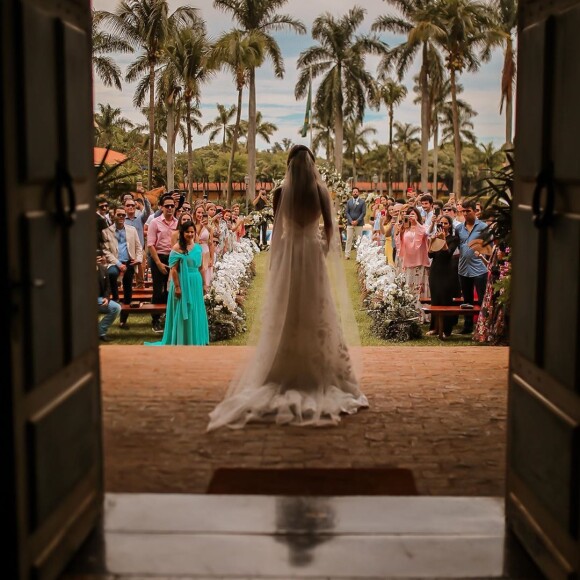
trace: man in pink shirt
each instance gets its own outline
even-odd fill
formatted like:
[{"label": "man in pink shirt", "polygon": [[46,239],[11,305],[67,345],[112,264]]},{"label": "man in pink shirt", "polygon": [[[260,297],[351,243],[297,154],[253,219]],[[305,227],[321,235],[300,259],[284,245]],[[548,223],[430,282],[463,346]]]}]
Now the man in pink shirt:
[{"label": "man in pink shirt", "polygon": [[[172,246],[171,239],[173,231],[177,228],[178,220],[174,217],[175,209],[175,201],[171,195],[166,194],[161,197],[159,204],[162,211],[161,215],[153,219],[149,225],[147,235],[147,244],[151,260],[151,267],[153,287],[152,298],[152,303],[167,303],[168,294],[169,256]],[[152,314],[152,328],[155,333],[163,333],[163,325],[158,314]]]}]

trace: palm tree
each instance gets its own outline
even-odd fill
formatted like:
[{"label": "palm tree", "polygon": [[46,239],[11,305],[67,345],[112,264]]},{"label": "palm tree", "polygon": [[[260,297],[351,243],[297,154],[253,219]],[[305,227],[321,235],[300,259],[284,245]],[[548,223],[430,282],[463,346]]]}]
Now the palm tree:
[{"label": "palm tree", "polygon": [[386,104],[388,115],[388,138],[389,136],[388,147],[387,177],[388,185],[388,195],[392,197],[392,178],[393,156],[393,132],[394,108],[402,103],[407,94],[407,88],[403,85],[398,83],[390,77],[384,77],[376,83],[373,98],[373,102],[378,109],[381,103]]},{"label": "palm tree", "polygon": [[[152,179],[155,114],[155,81],[156,69],[162,56],[164,46],[172,36],[175,29],[182,24],[188,24],[197,29],[198,21],[196,9],[187,6],[179,7],[170,15],[167,0],[122,0],[114,13],[104,12],[102,18],[111,26],[113,35],[124,41],[134,49],[141,52],[135,61],[128,66],[125,79],[130,82],[146,76],[148,84],[149,100],[149,135],[148,174],[148,187],[152,190],[153,183]],[[138,107],[141,103],[134,99],[134,104]]]},{"label": "palm tree", "polygon": [[326,161],[329,162],[334,156],[334,137],[333,124],[331,119],[326,120],[326,122],[321,122],[320,118],[316,112],[314,113],[312,126],[313,130],[312,150],[315,154],[321,146],[324,148],[326,156]]},{"label": "palm tree", "polygon": [[512,145],[513,115],[513,90],[516,72],[516,66],[514,48],[515,36],[517,28],[517,0],[494,0],[495,13],[497,17],[499,29],[505,34],[504,43],[504,59],[501,83],[501,91],[500,114],[505,103],[506,145],[509,149]]},{"label": "palm tree", "polygon": [[[264,121],[262,114],[259,110],[256,114],[256,135],[262,137],[269,145],[271,136],[279,129],[276,125],[270,122]],[[249,126],[246,121],[241,121],[241,128],[242,132],[248,132]]]},{"label": "palm tree", "polygon": [[395,122],[394,126],[395,130],[394,142],[398,145],[399,150],[402,155],[403,165],[403,181],[408,185],[407,165],[410,152],[413,145],[420,142],[416,135],[420,133],[420,128],[408,123]]},{"label": "palm tree", "polygon": [[348,118],[345,123],[344,128],[344,132],[345,154],[351,158],[352,164],[352,170],[353,184],[357,184],[357,163],[358,155],[370,151],[370,146],[367,137],[376,134],[376,129],[372,127],[364,127],[354,118]]},{"label": "palm tree", "polygon": [[218,115],[210,122],[205,125],[202,130],[203,133],[210,132],[209,137],[209,143],[212,143],[220,133],[222,137],[222,150],[226,150],[227,144],[231,139],[233,135],[234,126],[231,123],[232,119],[236,113],[236,106],[234,105],[228,108],[224,105],[217,103]]},{"label": "palm tree", "polygon": [[111,57],[106,55],[112,53],[124,53],[133,52],[132,48],[128,43],[121,39],[117,38],[101,29],[101,25],[103,18],[103,12],[92,10],[92,64],[94,71],[100,78],[105,86],[114,86],[120,90],[122,89],[121,80],[121,72],[119,67]]},{"label": "palm tree", "polygon": [[430,63],[441,60],[434,39],[439,31],[432,21],[429,9],[439,2],[437,0],[385,0],[397,9],[401,16],[385,15],[378,17],[372,26],[372,30],[389,32],[406,35],[406,40],[402,43],[388,52],[382,60],[379,66],[379,73],[387,77],[390,71],[394,66],[400,82],[418,54],[421,54],[421,66],[419,74],[421,87],[421,189],[427,192],[428,182],[428,156],[430,132],[431,106],[429,99],[428,84]]},{"label": "palm tree", "polygon": [[94,115],[94,119],[97,136],[96,142],[98,146],[105,147],[112,146],[117,132],[120,130],[124,131],[133,127],[133,123],[126,118],[121,116],[121,108],[114,108],[109,105],[98,104],[99,112]]},{"label": "palm tree", "polygon": [[[434,197],[437,197],[438,191],[438,173],[439,151],[439,129],[448,110],[451,110],[451,86],[449,78],[445,71],[437,67],[429,77],[428,89],[431,106],[431,135],[433,139],[433,191]],[[419,76],[414,77],[415,84],[414,91],[418,96],[414,99],[414,104],[421,103],[421,88]],[[476,114],[467,102],[458,99],[458,106],[469,110],[474,114]],[[463,92],[463,87],[459,82],[456,86],[458,95]]]},{"label": "palm tree", "polygon": [[480,163],[485,169],[489,173],[500,170],[506,158],[502,149],[496,149],[493,143],[491,142],[485,144],[482,143],[478,145],[478,151],[480,154]]},{"label": "palm tree", "polygon": [[354,117],[362,123],[366,102],[366,95],[372,93],[372,77],[365,69],[365,62],[367,54],[384,54],[387,47],[374,35],[357,35],[356,31],[363,22],[366,10],[355,5],[346,15],[338,19],[328,12],[314,19],[311,37],[320,43],[300,53],[297,65],[300,73],[295,89],[295,97],[299,99],[304,97],[309,87],[310,77],[315,78],[324,75],[315,97],[315,108],[321,120],[332,119],[334,126],[334,159],[335,169],[341,174],[343,162],[343,126],[345,117]]},{"label": "palm tree", "polygon": [[[458,100],[458,113],[457,117],[458,121],[460,139],[462,145],[467,144],[475,145],[477,141],[474,131],[474,126],[471,119],[478,114],[468,105],[463,102]],[[440,120],[442,132],[442,143],[453,142],[455,133],[454,119],[454,115],[452,103],[446,103],[441,112],[441,116]],[[462,107],[460,103],[464,103]]]},{"label": "palm tree", "polygon": [[[196,28],[186,27],[176,29],[173,36],[166,45],[167,72],[171,78],[175,79],[175,84],[180,88],[185,106],[186,140],[188,156],[188,175],[191,171],[193,160],[192,137],[192,107],[199,107],[202,84],[211,78],[213,72],[208,66],[207,59],[210,46],[205,33],[205,26],[198,22]],[[193,196],[190,179],[188,190],[189,197]]]},{"label": "palm tree", "polygon": [[240,129],[243,94],[243,88],[248,83],[249,69],[261,66],[265,57],[265,45],[263,36],[252,32],[246,34],[242,30],[234,29],[219,37],[213,47],[209,58],[211,67],[228,69],[232,72],[236,86],[237,94],[236,118],[231,139],[230,159],[228,164],[227,181],[228,187],[226,203],[230,207],[233,195],[232,174]]},{"label": "palm tree", "polygon": [[163,71],[158,80],[157,92],[159,100],[163,100],[165,106],[166,114],[167,156],[166,154],[167,188],[169,192],[174,189],[175,165],[175,144],[180,122],[180,110],[183,100],[181,97],[181,88],[179,85],[174,71],[166,66]]},{"label": "palm tree", "polygon": [[446,65],[450,76],[454,137],[454,168],[453,189],[458,195],[462,195],[462,158],[459,111],[457,100],[457,77],[465,70],[472,72],[477,71],[481,63],[488,61],[491,55],[491,48],[500,42],[504,35],[496,26],[494,14],[489,5],[484,3],[471,0],[446,0],[437,4],[430,12],[433,22],[438,28],[437,41],[446,55]]},{"label": "palm tree", "polygon": [[[280,47],[270,32],[285,30],[291,30],[300,34],[304,34],[306,29],[302,22],[288,15],[276,14],[277,10],[286,4],[288,0],[214,0],[213,6],[225,12],[229,12],[234,20],[238,22],[242,31],[249,35],[261,37],[264,47],[264,54],[272,61],[276,78],[283,78],[284,68]],[[251,63],[248,70],[249,86],[249,103],[248,112],[249,128],[247,140],[248,146],[248,166],[249,186],[246,194],[253,199],[255,195],[256,161],[256,92],[255,69],[263,63],[257,64]]]}]

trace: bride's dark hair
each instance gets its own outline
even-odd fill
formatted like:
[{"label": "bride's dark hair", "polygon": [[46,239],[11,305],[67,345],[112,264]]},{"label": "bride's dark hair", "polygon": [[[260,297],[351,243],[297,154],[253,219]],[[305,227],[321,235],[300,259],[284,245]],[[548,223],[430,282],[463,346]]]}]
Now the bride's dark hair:
[{"label": "bride's dark hair", "polygon": [[327,190],[315,165],[315,156],[309,148],[303,145],[295,145],[290,150],[287,162],[287,170],[283,185],[274,195],[274,213],[278,210],[281,204],[284,206],[285,214],[293,221],[301,225],[308,223],[320,215],[321,210],[320,193]]},{"label": "bride's dark hair", "polygon": [[313,153],[309,148],[304,145],[294,145],[291,149],[289,153],[287,161],[287,165],[289,165],[291,160],[295,157],[297,153],[303,151],[307,152],[313,162],[315,162],[315,157]]}]

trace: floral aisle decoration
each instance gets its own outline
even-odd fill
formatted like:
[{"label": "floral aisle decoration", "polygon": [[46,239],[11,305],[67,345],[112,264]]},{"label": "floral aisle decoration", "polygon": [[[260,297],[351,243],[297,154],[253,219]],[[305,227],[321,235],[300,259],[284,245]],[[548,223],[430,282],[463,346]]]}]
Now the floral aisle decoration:
[{"label": "floral aisle decoration", "polygon": [[255,254],[260,251],[257,245],[251,239],[243,238],[234,245],[232,252],[226,252],[214,267],[214,275],[210,291],[204,296],[208,319],[210,342],[227,340],[238,334],[246,331],[246,319],[242,304],[245,293],[251,282],[254,275],[253,261]]},{"label": "floral aisle decoration", "polygon": [[264,222],[273,223],[273,206],[269,205],[260,210],[253,210],[248,216],[246,220],[246,230],[248,237],[256,243],[258,243],[260,238],[260,225]]},{"label": "floral aisle decoration", "polygon": [[422,334],[416,296],[406,284],[405,275],[400,273],[386,263],[384,254],[380,247],[366,238],[362,238],[357,250],[357,262],[359,266],[359,278],[363,293],[363,302],[372,320],[371,331],[375,336],[389,341],[400,342],[420,338]]},{"label": "floral aisle decoration", "polygon": [[341,175],[333,168],[329,166],[319,166],[318,169],[324,182],[325,182],[331,195],[335,202],[337,220],[339,227],[346,227],[346,205],[350,195],[351,189],[348,183],[343,180]]},{"label": "floral aisle decoration", "polygon": [[474,199],[483,203],[483,215],[489,226],[483,242],[495,246],[488,267],[489,274],[486,292],[482,305],[482,312],[479,317],[474,340],[487,343],[509,345],[509,337],[511,276],[511,258],[514,175],[515,162],[512,149],[505,152],[506,162],[502,169],[490,171],[483,181],[483,186],[474,193]]}]

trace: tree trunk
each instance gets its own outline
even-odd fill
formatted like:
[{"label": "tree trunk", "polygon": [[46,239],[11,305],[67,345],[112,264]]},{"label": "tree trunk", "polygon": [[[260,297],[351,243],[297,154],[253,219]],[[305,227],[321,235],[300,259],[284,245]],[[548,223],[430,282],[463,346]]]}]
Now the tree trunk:
[{"label": "tree trunk", "polygon": [[403,172],[402,181],[404,185],[404,187],[408,188],[409,186],[407,172],[407,154],[408,153],[404,152],[403,157]]},{"label": "tree trunk", "polygon": [[153,190],[153,163],[155,139],[154,121],[155,109],[154,111],[155,103],[155,68],[153,63],[151,63],[149,73],[149,138],[148,161],[148,190]]},{"label": "tree trunk", "polygon": [[249,100],[248,133],[247,141],[248,159],[248,174],[249,180],[246,192],[246,205],[248,208],[249,201],[254,199],[255,195],[256,163],[256,97],[255,74],[255,69],[251,68],[249,72]]},{"label": "tree trunk", "polygon": [[188,156],[187,160],[188,174],[188,199],[191,205],[193,196],[192,177],[193,156],[192,147],[191,117],[191,109],[190,102],[188,99],[186,102],[186,112],[187,142],[187,150]]},{"label": "tree trunk", "polygon": [[513,51],[513,45],[511,36],[507,39],[504,57],[504,67],[502,73],[502,91],[504,91],[505,97],[505,117],[506,139],[506,145],[509,149],[512,145],[513,117],[513,77],[514,73],[513,62],[514,58]]},{"label": "tree trunk", "polygon": [[421,101],[421,188],[422,192],[428,192],[428,173],[429,169],[428,156],[428,148],[430,132],[430,120],[431,116],[428,81],[427,60],[427,44],[423,43],[423,57],[420,73]]},{"label": "tree trunk", "polygon": [[[343,160],[343,99],[342,92],[338,93],[335,103],[336,110],[334,111],[335,123],[334,156],[335,168],[339,175],[342,176]],[[339,69],[338,74],[340,80],[342,77],[341,72]]]},{"label": "tree trunk", "polygon": [[435,200],[438,196],[438,123],[437,120],[434,124],[433,133],[434,149],[433,172],[433,192]]},{"label": "tree trunk", "polygon": [[513,139],[512,133],[513,129],[513,95],[511,90],[506,99],[506,109],[505,113],[506,117],[506,144],[510,149],[513,145],[512,139]]},{"label": "tree trunk", "polygon": [[391,104],[389,107],[389,138],[388,155],[387,170],[388,190],[388,194],[391,198],[393,194],[392,177],[393,157],[393,107]]},{"label": "tree trunk", "polygon": [[243,85],[238,88],[238,97],[237,110],[231,149],[230,158],[228,164],[227,182],[228,188],[227,193],[226,206],[231,207],[233,195],[232,175],[238,137],[241,118],[242,97]]},{"label": "tree trunk", "polygon": [[340,176],[342,176],[343,162],[343,127],[342,112],[335,115],[335,132],[334,155],[334,161],[336,170]]},{"label": "tree trunk", "polygon": [[174,190],[174,148],[175,112],[174,99],[172,94],[168,99],[167,106],[167,179],[166,177],[168,191]]},{"label": "tree trunk", "polygon": [[454,139],[454,151],[455,155],[454,162],[454,167],[453,190],[458,198],[462,198],[462,157],[460,133],[459,122],[459,116],[457,100],[456,71],[452,68],[450,71],[450,77],[452,104],[453,127]]}]

